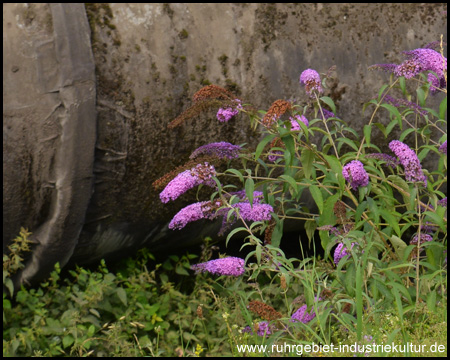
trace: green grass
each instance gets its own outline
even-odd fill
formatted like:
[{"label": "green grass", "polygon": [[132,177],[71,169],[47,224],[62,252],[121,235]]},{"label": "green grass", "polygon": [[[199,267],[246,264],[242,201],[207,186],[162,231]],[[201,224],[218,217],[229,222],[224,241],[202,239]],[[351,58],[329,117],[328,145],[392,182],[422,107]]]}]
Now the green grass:
[{"label": "green grass", "polygon": [[[323,351],[307,352],[305,345],[373,344],[404,344],[425,345],[425,352],[402,354],[385,352],[382,356],[445,356],[447,352],[428,353],[432,344],[445,345],[447,339],[446,296],[431,311],[425,303],[420,303],[414,310],[404,311],[401,317],[395,303],[380,301],[368,309],[365,292],[360,293],[354,301],[339,289],[321,301],[312,299],[311,308],[319,315],[307,324],[290,322],[290,315],[309,298],[308,292],[319,282],[331,286],[332,271],[326,262],[307,259],[298,263],[305,274],[303,278],[292,277],[287,285],[275,271],[263,271],[256,281],[248,281],[251,261],[245,274],[239,278],[215,277],[209,274],[192,275],[189,263],[207,260],[191,254],[172,256],[161,264],[157,264],[151,254],[144,250],[135,257],[124,260],[111,272],[103,261],[95,271],[79,268],[69,271],[63,279],[57,266],[49,280],[34,289],[20,289],[11,300],[4,293],[3,356],[242,356],[236,345],[266,345],[270,348],[287,344],[304,347],[304,356],[354,356],[351,352],[333,353]],[[272,334],[266,337],[255,335],[257,324],[264,320],[246,307],[251,300],[258,300],[271,306],[282,314],[282,320],[271,322]],[[357,271],[356,289],[364,282],[362,269]],[[247,351],[246,356],[268,356],[269,352]],[[276,354],[283,356],[297,356],[294,350]],[[252,326],[254,334],[241,332],[246,325]],[[350,310],[344,315],[342,308],[346,302],[351,303]]]}]

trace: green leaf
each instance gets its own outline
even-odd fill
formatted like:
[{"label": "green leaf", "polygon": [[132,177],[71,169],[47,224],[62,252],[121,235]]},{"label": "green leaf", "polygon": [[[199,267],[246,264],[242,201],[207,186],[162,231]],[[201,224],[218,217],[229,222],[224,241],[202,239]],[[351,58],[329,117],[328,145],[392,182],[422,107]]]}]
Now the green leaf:
[{"label": "green leaf", "polygon": [[294,197],[297,194],[298,190],[298,186],[295,180],[291,176],[287,175],[282,175],[278,177],[288,182],[291,187],[294,191]]},{"label": "green leaf", "polygon": [[337,174],[342,174],[342,168],[341,164],[337,158],[333,155],[328,155],[322,154],[326,160],[330,167],[333,172]]},{"label": "green leaf", "polygon": [[88,329],[87,335],[88,337],[92,337],[94,335],[95,331],[95,327],[94,325],[90,325]]},{"label": "green leaf", "polygon": [[246,179],[245,186],[245,191],[249,202],[253,207],[253,200],[254,186],[254,182],[252,178],[250,177]]},{"label": "green leaf", "polygon": [[401,76],[399,79],[399,82],[400,88],[404,96],[406,95],[406,81],[405,77]]},{"label": "green leaf", "polygon": [[257,260],[257,264],[260,265],[261,263],[261,257],[262,247],[260,246],[256,246],[255,252]]},{"label": "green leaf", "polygon": [[399,124],[401,130],[402,128],[402,118],[400,113],[397,108],[392,105],[388,104],[381,104],[381,106],[389,111],[391,115],[397,119],[397,123]]},{"label": "green leaf", "polygon": [[371,143],[371,131],[372,127],[369,125],[364,125],[364,129],[363,130],[366,142],[369,144]]},{"label": "green leaf", "polygon": [[402,259],[407,246],[407,245],[403,240],[398,237],[394,235],[393,234],[390,238],[390,242],[391,242],[395,250],[395,253],[398,254],[399,258]]},{"label": "green leaf", "polygon": [[[288,135],[281,138],[281,139],[285,145],[287,150],[288,150],[287,153],[285,151],[285,156],[286,162],[287,164],[292,165],[293,160],[295,157],[295,143],[293,137],[290,135]],[[291,156],[287,157],[288,153]]]},{"label": "green leaf", "polygon": [[188,271],[182,266],[184,265],[178,264],[175,269],[175,272],[180,275],[184,275],[188,276],[190,275]]},{"label": "green leaf", "polygon": [[[378,96],[378,101],[380,101],[385,89],[389,86],[386,84],[382,86],[379,91]],[[371,100],[373,101],[376,106],[378,104],[374,101],[376,100]]]},{"label": "green leaf", "polygon": [[3,280],[4,285],[8,290],[11,296],[12,297],[14,293],[14,288],[13,281],[9,278],[5,278],[5,271],[3,272],[4,278],[4,282]]},{"label": "green leaf", "polygon": [[239,178],[242,183],[244,183],[244,178],[241,172],[235,169],[227,169],[224,173],[229,172],[235,175]]},{"label": "green leaf", "polygon": [[271,239],[271,245],[275,247],[279,247],[281,242],[281,239],[283,234],[283,230],[284,220],[282,220],[277,222],[274,228]]},{"label": "green leaf", "polygon": [[397,122],[395,119],[391,121],[386,128],[386,136],[390,134],[390,133],[397,124]]},{"label": "green leaf", "polygon": [[240,228],[233,229],[227,236],[226,242],[226,246],[228,246],[228,243],[232,236],[238,232],[242,231],[246,231],[248,230],[244,227],[238,227]]},{"label": "green leaf", "polygon": [[356,287],[355,291],[356,299],[357,321],[357,338],[360,342],[362,338],[363,322],[363,294],[362,296],[363,290],[363,273],[360,262],[355,265],[357,266],[356,271]]},{"label": "green leaf", "polygon": [[348,145],[356,151],[358,151],[358,147],[355,144],[355,142],[347,138],[338,138],[337,140],[340,144],[341,147],[342,145],[341,143],[344,143]]},{"label": "green leaf", "polygon": [[301,155],[300,159],[303,169],[305,177],[308,179],[311,177],[311,172],[312,174],[313,167],[312,167],[315,155],[314,152],[306,148],[304,148],[301,153]]},{"label": "green leaf", "polygon": [[425,105],[425,91],[421,88],[417,88],[416,90],[418,101],[419,99],[419,105],[422,107],[426,106]]},{"label": "green leaf", "polygon": [[309,241],[309,246],[314,236],[315,231],[317,227],[317,224],[315,220],[309,220],[305,222],[305,228],[307,236]]},{"label": "green leaf", "polygon": [[439,107],[439,117],[440,119],[444,119],[446,118],[447,106],[447,97],[445,97],[442,101]]},{"label": "green leaf", "polygon": [[74,339],[72,335],[69,334],[69,335],[64,336],[62,341],[63,345],[63,348],[66,348],[70,346],[74,343]]},{"label": "green leaf", "polygon": [[273,134],[265,137],[257,146],[255,153],[255,160],[257,160],[260,156],[266,145],[274,139],[277,136]]},{"label": "green leaf", "polygon": [[126,306],[127,306],[127,296],[126,292],[123,288],[119,287],[118,289],[117,287],[116,293],[122,303]]},{"label": "green leaf", "polygon": [[417,130],[413,128],[410,128],[408,129],[403,132],[402,133],[399,138],[399,141],[403,142],[406,137],[411,133]]},{"label": "green leaf", "polygon": [[336,223],[335,216],[333,210],[334,206],[337,201],[339,197],[339,194],[334,194],[326,199],[324,206],[323,212],[319,218],[319,226],[328,225],[333,225]]},{"label": "green leaf", "polygon": [[386,129],[384,125],[380,123],[374,123],[375,126],[382,132],[386,139],[387,135]]},{"label": "green leaf", "polygon": [[427,305],[429,309],[433,312],[436,312],[436,290],[434,290],[430,292],[427,297]]},{"label": "green leaf", "polygon": [[322,193],[318,187],[314,185],[311,185],[309,188],[311,194],[319,209],[319,213],[322,214],[323,212],[324,203]]},{"label": "green leaf", "polygon": [[440,227],[445,233],[447,232],[446,225],[441,217],[437,214],[433,212],[427,211],[424,213],[426,216],[425,221],[430,221],[430,220]]},{"label": "green leaf", "polygon": [[398,222],[395,216],[390,213],[390,212],[383,209],[379,209],[379,212],[381,215],[394,230],[398,236],[401,236],[400,228],[398,224]]},{"label": "green leaf", "polygon": [[[326,96],[322,97],[321,96],[320,100],[327,104],[330,108],[333,113],[336,114],[336,109],[335,105],[333,101],[330,97],[324,97]],[[320,114],[320,109],[319,112]]]}]

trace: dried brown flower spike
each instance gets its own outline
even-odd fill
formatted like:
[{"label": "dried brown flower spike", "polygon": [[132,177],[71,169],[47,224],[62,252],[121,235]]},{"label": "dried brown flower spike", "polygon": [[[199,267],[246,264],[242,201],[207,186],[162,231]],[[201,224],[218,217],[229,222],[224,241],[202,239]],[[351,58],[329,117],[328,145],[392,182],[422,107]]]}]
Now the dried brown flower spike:
[{"label": "dried brown flower spike", "polygon": [[287,111],[292,109],[292,107],[291,103],[285,100],[276,100],[270,107],[266,114],[262,120],[262,124],[267,128],[269,128]]}]

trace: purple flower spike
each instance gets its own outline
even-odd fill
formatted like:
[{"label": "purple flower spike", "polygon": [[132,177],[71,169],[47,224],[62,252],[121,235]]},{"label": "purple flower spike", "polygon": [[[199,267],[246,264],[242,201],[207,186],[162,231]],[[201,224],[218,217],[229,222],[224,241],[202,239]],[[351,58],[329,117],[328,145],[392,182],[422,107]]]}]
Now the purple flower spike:
[{"label": "purple flower spike", "polygon": [[323,119],[326,120],[330,118],[331,117],[336,117],[336,116],[333,112],[326,109],[322,108],[322,114],[319,110],[319,115],[320,113],[321,117],[323,112]]},{"label": "purple flower spike", "polygon": [[192,204],[185,207],[178,212],[171,221],[168,227],[173,230],[177,229],[181,229],[187,225],[188,223],[202,219],[213,219],[214,215],[212,210],[210,201],[204,201]]},{"label": "purple flower spike", "polygon": [[399,164],[399,160],[394,157],[386,154],[380,153],[373,153],[371,154],[367,154],[366,157],[369,158],[374,158],[380,160],[387,162],[386,163],[385,165],[394,168]]},{"label": "purple flower spike", "polygon": [[415,152],[411,149],[405,144],[397,140],[394,140],[389,143],[389,147],[395,154],[398,157],[401,164],[405,170],[405,177],[407,181],[417,182],[421,181],[427,184],[427,180],[422,170],[420,162]]},{"label": "purple flower spike", "polygon": [[428,80],[432,85],[430,89],[431,93],[435,93],[438,88],[446,88],[446,82],[444,72],[447,68],[447,59],[438,52],[430,48],[419,48],[417,49],[403,52],[407,59],[399,65],[393,64],[377,64],[370,67],[373,68],[377,68],[388,72],[393,73],[397,76],[403,76],[408,79],[413,77],[422,72],[429,71],[436,73],[436,75],[430,73],[426,76]]},{"label": "purple flower spike", "polygon": [[215,182],[212,178],[212,176],[216,176],[216,172],[214,167],[206,162],[203,164],[199,164],[195,167],[189,170],[186,170],[176,176],[165,188],[160,194],[160,198],[163,203],[167,203],[171,200],[174,200],[187,191],[198,185],[203,184],[213,187],[217,186]]},{"label": "purple flower spike", "polygon": [[[341,259],[350,254],[350,253],[344,244],[345,243],[339,243],[334,253],[334,262],[337,266]],[[351,248],[353,248],[356,243],[352,243]]]},{"label": "purple flower spike", "polygon": [[344,166],[342,174],[347,181],[349,181],[353,189],[356,189],[361,186],[367,186],[369,182],[369,177],[367,173],[364,168],[363,164],[359,160],[354,160]]},{"label": "purple flower spike", "polygon": [[404,62],[396,67],[394,71],[394,74],[398,77],[404,76],[407,79],[413,78],[415,76],[420,73],[421,68],[420,63],[414,60],[405,60]]},{"label": "purple flower spike", "polygon": [[444,207],[447,207],[447,197],[446,197],[442,199],[437,202],[437,205]]},{"label": "purple flower spike", "polygon": [[[253,208],[248,201],[246,201],[231,205],[234,208],[238,208],[240,212],[241,217],[246,221],[262,221],[271,219],[271,212],[274,211],[272,206],[267,204],[261,204],[260,202],[262,199],[262,195],[263,194],[259,195],[260,192],[254,192]],[[219,236],[223,235],[236,220],[236,215],[232,216],[229,223],[227,221],[227,215],[231,208],[223,208],[217,211],[217,216],[223,216],[222,226],[218,234]]]},{"label": "purple flower spike", "polygon": [[295,115],[293,119],[293,117],[288,118],[291,122],[291,130],[296,131],[301,130],[301,128],[298,122],[299,121],[300,121],[305,124],[305,126],[309,127],[309,122],[307,118],[303,115]]},{"label": "purple flower spike", "polygon": [[271,334],[271,330],[268,322],[266,321],[262,321],[258,323],[258,326],[257,335],[262,337],[263,336],[268,336]]},{"label": "purple flower spike", "polygon": [[239,258],[235,257],[228,257],[226,258],[217,259],[202,263],[191,266],[191,269],[196,271],[196,273],[203,272],[208,272],[212,274],[220,275],[233,276],[238,276],[242,275],[245,271],[245,263],[244,259]]},{"label": "purple flower spike", "polygon": [[234,101],[235,105],[232,106],[234,107],[220,108],[218,111],[216,116],[219,121],[222,122],[227,122],[233,117],[237,115],[238,115],[240,109],[244,109],[243,108],[239,99],[235,99]]},{"label": "purple flower spike", "polygon": [[305,85],[306,89],[306,92],[312,97],[314,96],[312,92],[316,91],[320,94],[321,93],[323,93],[323,89],[322,89],[320,76],[317,71],[316,71],[312,69],[308,69],[304,71],[303,71],[301,75],[300,76],[300,84]]},{"label": "purple flower spike", "polygon": [[[433,240],[433,238],[431,235],[422,233],[420,235],[420,243],[419,245],[425,242],[425,241],[429,242]],[[410,242],[411,245],[417,245],[418,243],[419,238],[418,234],[414,235],[414,236]]]},{"label": "purple flower spike", "polygon": [[244,220],[251,221],[262,221],[271,219],[271,212],[274,211],[272,206],[268,204],[261,204],[253,203],[253,208],[249,202],[241,202],[231,206],[236,207],[240,210],[240,214]]},{"label": "purple flower spike", "polygon": [[301,322],[306,324],[316,317],[316,312],[315,314],[314,309],[311,309],[310,313],[307,312],[307,306],[306,304],[302,306],[291,316],[291,322]]},{"label": "purple flower spike", "polygon": [[441,85],[445,84],[445,79],[444,72],[447,68],[447,59],[441,56],[441,54],[433,49],[420,48],[410,51],[405,51],[404,53],[408,59],[420,64],[420,71],[432,71],[437,74],[438,78],[432,74],[428,74],[428,81],[432,83],[431,92],[435,92]]},{"label": "purple flower spike", "polygon": [[215,156],[219,158],[224,158],[233,159],[238,157],[241,147],[227,142],[216,142],[205,145],[201,146],[194,151],[190,156],[190,159],[194,159],[200,155],[204,155]]},{"label": "purple flower spike", "polygon": [[439,147],[439,151],[444,154],[447,155],[447,140],[445,140],[443,144]]}]

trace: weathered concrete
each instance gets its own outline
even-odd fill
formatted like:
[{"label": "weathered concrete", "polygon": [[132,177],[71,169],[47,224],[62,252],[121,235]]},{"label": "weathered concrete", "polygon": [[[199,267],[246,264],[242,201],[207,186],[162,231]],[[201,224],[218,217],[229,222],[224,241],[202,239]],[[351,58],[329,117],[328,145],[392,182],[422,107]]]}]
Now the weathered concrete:
[{"label": "weathered concrete", "polygon": [[[88,22],[82,4],[31,4],[27,5],[7,4],[4,8],[4,33],[11,37],[4,40],[4,117],[4,133],[4,246],[15,227],[22,223],[33,231],[32,239],[36,244],[24,270],[17,278],[18,283],[46,275],[58,260],[63,267],[70,258],[78,241],[92,190],[94,148],[96,139],[95,86],[94,63],[90,43]],[[18,173],[9,173],[14,168]]]},{"label": "weathered concrete", "polygon": [[[438,39],[442,32],[446,40],[445,4],[125,4],[86,4],[86,11],[91,31],[91,44],[95,65],[96,89],[92,85],[91,75],[76,81],[71,94],[91,110],[79,109],[77,131],[80,142],[91,146],[62,149],[64,128],[61,119],[72,113],[64,95],[66,88],[61,76],[69,69],[74,75],[85,70],[88,58],[72,46],[72,39],[84,44],[89,35],[89,29],[80,30],[76,39],[68,21],[66,27],[57,27],[57,20],[72,18],[54,10],[60,5],[37,4],[4,4],[4,244],[17,234],[21,225],[36,233],[53,217],[58,191],[55,187],[57,163],[61,156],[81,156],[78,162],[86,165],[83,177],[76,166],[69,171],[79,179],[87,179],[82,191],[73,192],[74,201],[89,202],[81,237],[77,236],[83,206],[78,207],[76,225],[64,241],[77,244],[72,258],[80,261],[96,259],[127,248],[147,244],[153,248],[178,246],[199,239],[196,230],[208,233],[210,229],[194,226],[184,231],[168,232],[166,224],[177,211],[192,200],[185,196],[172,204],[162,205],[151,183],[175,166],[184,162],[196,147],[212,141],[255,142],[258,134],[253,133],[242,117],[221,125],[212,113],[172,130],[167,130],[167,124],[190,104],[190,97],[203,86],[212,83],[228,88],[247,102],[266,110],[278,98],[297,98],[301,103],[308,100],[298,82],[299,74],[309,67],[325,73],[333,64],[337,66],[337,78],[327,93],[337,104],[339,116],[360,130],[367,120],[361,117],[362,104],[375,96],[388,75],[366,70],[371,64],[402,61],[401,51],[417,48]],[[94,171],[94,194],[90,197],[88,169],[92,163],[92,135],[96,140]],[[96,112],[97,128],[89,128]],[[92,109],[94,89],[96,93],[96,109]],[[62,44],[57,41],[61,36],[69,36]],[[67,58],[64,62],[59,57],[63,52]]]}]

